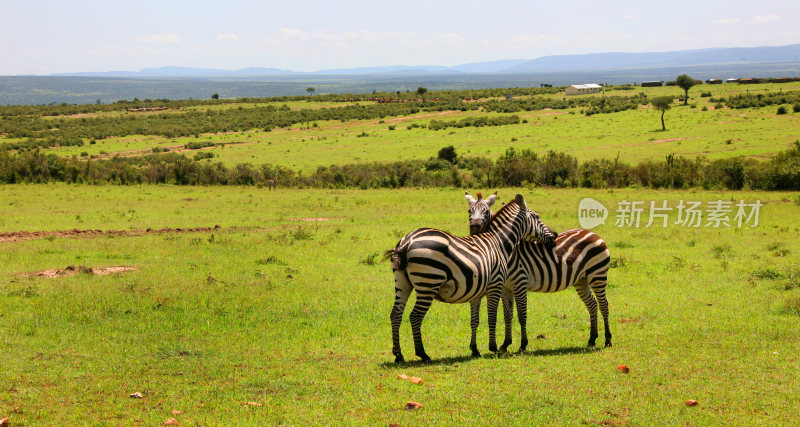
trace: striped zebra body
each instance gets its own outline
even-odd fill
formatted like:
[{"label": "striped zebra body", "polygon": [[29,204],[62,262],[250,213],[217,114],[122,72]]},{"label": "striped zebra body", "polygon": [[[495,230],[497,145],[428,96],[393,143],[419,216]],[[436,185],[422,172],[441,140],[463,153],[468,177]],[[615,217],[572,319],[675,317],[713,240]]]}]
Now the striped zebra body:
[{"label": "striped zebra body", "polygon": [[[386,256],[390,258],[395,280],[395,300],[391,315],[393,350],[396,362],[404,361],[400,346],[399,329],[407,300],[413,290],[417,292],[416,302],[410,316],[416,355],[428,362],[431,358],[425,353],[421,335],[421,325],[425,315],[434,299],[450,303],[470,302],[472,311],[476,313],[480,306],[480,299],[486,294],[490,308],[494,305],[494,316],[489,316],[490,332],[490,350],[496,351],[494,325],[503,283],[508,279],[508,263],[512,253],[523,238],[547,239],[546,228],[538,219],[538,215],[528,210],[522,197],[518,195],[514,202],[509,203],[494,216],[495,228],[493,232],[459,238],[441,230],[426,228],[416,230],[403,237],[393,250],[387,251]],[[476,339],[477,322],[472,322],[472,333],[470,345],[473,355],[478,354]]]},{"label": "striped zebra body", "polygon": [[[610,256],[606,243],[595,233],[589,230],[575,229],[556,234],[554,246],[533,242],[521,242],[508,262],[509,277],[503,288],[502,297],[505,326],[505,338],[500,350],[505,351],[512,342],[513,305],[516,300],[521,333],[521,343],[520,350],[524,350],[528,344],[527,333],[527,292],[551,293],[574,287],[590,314],[590,331],[589,346],[594,346],[598,336],[597,319],[598,306],[604,319],[605,333],[605,346],[611,346],[611,336],[608,317],[608,304],[605,292]],[[470,219],[470,233],[474,235],[493,231],[496,227],[490,208],[492,201],[487,199],[483,200],[479,199],[471,206]],[[483,217],[482,221],[477,221],[472,212],[480,212]],[[496,332],[492,330],[494,325],[490,323],[490,337]],[[473,323],[477,314],[471,313]]]},{"label": "striped zebra body", "polygon": [[503,288],[503,303],[505,326],[505,338],[500,350],[506,350],[512,340],[511,327],[513,316],[513,305],[516,300],[521,333],[521,350],[524,350],[528,343],[526,327],[527,319],[527,292],[553,293],[574,287],[590,314],[590,331],[589,346],[594,346],[598,336],[597,313],[598,306],[604,319],[605,345],[611,347],[611,335],[608,316],[608,304],[605,291],[610,260],[610,255],[607,245],[595,232],[582,229],[574,229],[558,233],[554,247],[525,242],[518,246],[509,263],[509,278]]}]

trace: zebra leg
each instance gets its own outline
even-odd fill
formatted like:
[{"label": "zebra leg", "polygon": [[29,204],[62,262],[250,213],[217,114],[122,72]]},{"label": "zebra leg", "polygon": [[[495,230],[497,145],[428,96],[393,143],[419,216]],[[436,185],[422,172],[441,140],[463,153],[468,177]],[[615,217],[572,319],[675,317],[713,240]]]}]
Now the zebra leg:
[{"label": "zebra leg", "polygon": [[611,347],[612,344],[611,340],[612,336],[609,325],[609,319],[608,302],[605,294],[606,280],[596,280],[598,281],[593,281],[591,287],[599,306],[600,311],[604,319],[605,341],[605,347]]},{"label": "zebra leg", "polygon": [[506,352],[508,347],[512,344],[512,327],[514,303],[512,291],[507,289],[504,286],[502,293],[502,300],[505,329],[505,337],[500,349],[501,352]]},{"label": "zebra leg", "polygon": [[470,302],[471,319],[470,317],[471,335],[470,348],[473,357],[480,357],[480,353],[477,347],[477,338],[476,340],[477,329],[479,325],[479,314],[481,303],[482,298],[478,298]]},{"label": "zebra leg", "polygon": [[398,270],[394,272],[395,276],[395,300],[390,317],[392,329],[393,353],[395,357],[395,363],[401,363],[405,361],[401,351],[400,343],[399,332],[406,303],[413,289],[404,270]]},{"label": "zebra leg", "polygon": [[525,351],[528,344],[527,329],[527,297],[528,292],[526,283],[522,283],[514,286],[514,296],[517,306],[518,319],[521,329],[521,341],[519,350],[520,352]]},{"label": "zebra leg", "polygon": [[415,348],[415,354],[422,359],[423,362],[428,362],[432,359],[425,353],[421,335],[421,324],[434,298],[435,292],[426,291],[421,293],[418,288],[416,303],[410,315],[410,320]]},{"label": "zebra leg", "polygon": [[596,340],[598,336],[597,313],[597,302],[593,296],[587,281],[584,279],[580,279],[574,286],[579,296],[584,303],[590,315],[590,337],[587,345],[591,347],[595,346]]},{"label": "zebra leg", "polygon": [[496,342],[496,326],[498,306],[501,298],[501,290],[498,286],[498,288],[491,290],[487,293],[487,310],[488,312],[487,321],[489,328],[489,350],[492,352],[497,352],[498,350]]}]

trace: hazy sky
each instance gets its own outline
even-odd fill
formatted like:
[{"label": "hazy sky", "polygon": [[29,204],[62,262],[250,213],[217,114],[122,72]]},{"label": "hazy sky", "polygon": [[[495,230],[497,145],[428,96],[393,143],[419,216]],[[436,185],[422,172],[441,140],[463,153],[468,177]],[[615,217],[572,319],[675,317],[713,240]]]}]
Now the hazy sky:
[{"label": "hazy sky", "polygon": [[231,0],[221,2],[177,0],[82,1],[1,0],[0,12],[0,75],[90,71],[130,70],[171,65],[231,69],[250,67],[273,67],[300,71],[386,65],[448,65],[504,59],[531,59],[546,55],[617,51],[634,52],[719,47],[744,47],[800,43],[800,1],[747,0],[651,1],[533,1],[409,0],[401,1],[283,0],[261,1]]}]

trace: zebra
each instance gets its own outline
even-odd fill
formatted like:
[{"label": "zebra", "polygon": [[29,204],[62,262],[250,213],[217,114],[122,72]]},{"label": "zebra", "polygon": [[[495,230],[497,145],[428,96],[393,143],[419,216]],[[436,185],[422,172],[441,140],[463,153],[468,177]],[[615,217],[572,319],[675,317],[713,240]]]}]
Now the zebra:
[{"label": "zebra", "polygon": [[[481,298],[487,294],[489,308],[494,306],[494,317],[490,308],[489,325],[496,323],[497,306],[500,299],[501,287],[507,278],[507,262],[516,247],[522,239],[536,239],[553,242],[556,236],[549,228],[540,221],[537,214],[529,210],[522,196],[518,194],[513,201],[507,204],[494,215],[493,231],[473,236],[459,237],[437,229],[423,228],[413,231],[402,238],[394,248],[383,253],[386,259],[390,259],[395,281],[395,299],[390,317],[392,329],[393,352],[397,364],[405,361],[400,348],[399,330],[407,300],[414,289],[417,293],[416,302],[409,318],[411,325],[416,355],[426,362],[431,360],[424,349],[421,334],[421,325],[425,315],[434,299],[449,303],[461,303],[470,302],[473,314],[479,311]],[[473,356],[479,356],[476,340],[477,320],[476,315],[471,324],[472,329],[470,347]],[[491,351],[498,351],[492,326],[488,344]]]},{"label": "zebra", "polygon": [[[590,334],[588,346],[595,346],[598,335],[597,314],[598,305],[604,320],[605,338],[605,346],[610,348],[612,335],[609,327],[608,304],[605,291],[610,260],[610,253],[606,244],[595,232],[583,229],[574,229],[558,233],[553,246],[530,242],[521,242],[509,260],[508,271],[508,280],[503,286],[502,297],[505,327],[505,338],[500,350],[505,352],[512,341],[513,304],[516,299],[521,335],[520,351],[524,351],[528,343],[526,327],[527,317],[527,292],[539,292],[548,293],[561,291],[571,286],[575,288],[590,315]],[[488,199],[483,200],[479,199],[471,207],[469,224],[471,234],[496,231],[500,224],[495,225],[489,208],[493,202]],[[485,217],[478,223],[472,214],[473,210],[480,212]],[[494,334],[494,325],[490,323],[490,336]],[[486,224],[481,228],[474,227],[476,224]],[[485,218],[487,210],[489,219]]]}]

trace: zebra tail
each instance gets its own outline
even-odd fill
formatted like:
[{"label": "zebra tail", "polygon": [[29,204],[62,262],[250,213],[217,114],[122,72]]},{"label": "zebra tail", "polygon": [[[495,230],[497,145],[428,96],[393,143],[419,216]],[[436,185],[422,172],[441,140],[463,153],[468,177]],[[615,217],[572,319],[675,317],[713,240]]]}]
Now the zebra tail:
[{"label": "zebra tail", "polygon": [[401,247],[399,243],[395,248],[387,250],[383,253],[382,260],[391,260],[391,266],[393,271],[401,270],[405,270],[407,263],[407,246]]}]

